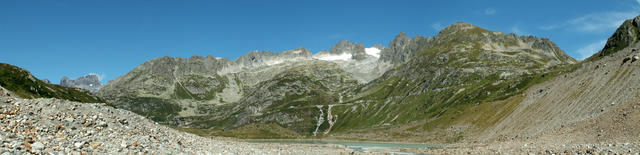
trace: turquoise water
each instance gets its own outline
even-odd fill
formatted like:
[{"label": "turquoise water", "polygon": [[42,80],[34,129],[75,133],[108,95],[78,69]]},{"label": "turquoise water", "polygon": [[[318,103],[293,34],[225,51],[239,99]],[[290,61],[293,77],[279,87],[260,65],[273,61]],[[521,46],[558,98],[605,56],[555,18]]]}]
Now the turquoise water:
[{"label": "turquoise water", "polygon": [[[406,148],[417,149],[425,149],[431,147],[437,147],[442,145],[426,144],[421,144],[399,143],[372,142],[360,141],[351,141],[329,140],[323,140],[305,139],[299,140],[301,139],[263,139],[259,140],[247,140],[248,142],[259,143],[272,143],[295,144],[331,144],[342,145],[355,151],[362,152],[377,152],[375,151],[370,151],[369,148],[383,148],[391,150],[398,149]],[[397,153],[402,154],[408,152],[400,152],[392,151],[389,153]]]}]

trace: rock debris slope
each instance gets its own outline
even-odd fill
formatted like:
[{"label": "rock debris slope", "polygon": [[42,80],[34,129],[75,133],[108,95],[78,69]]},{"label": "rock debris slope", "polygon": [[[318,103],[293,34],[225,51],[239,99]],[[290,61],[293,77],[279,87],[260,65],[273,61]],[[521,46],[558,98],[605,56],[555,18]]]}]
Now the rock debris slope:
[{"label": "rock debris slope", "polygon": [[575,71],[552,79],[546,82],[530,88],[524,95],[526,96],[511,115],[497,125],[490,135],[501,134],[497,137],[515,138],[526,138],[543,135],[553,132],[559,132],[569,137],[563,139],[581,143],[586,142],[598,142],[618,140],[623,141],[631,141],[640,139],[639,118],[640,106],[639,102],[640,96],[640,62],[632,57],[640,56],[638,37],[640,16],[633,19],[627,20],[609,39],[606,45],[602,50],[583,62]]},{"label": "rock debris slope", "polygon": [[110,154],[136,154],[140,153],[151,154],[310,154],[338,154],[350,151],[340,146],[330,145],[298,145],[276,144],[264,144],[250,143],[214,138],[206,138],[172,129],[158,124],[141,116],[126,110],[112,108],[101,103],[81,103],[49,98],[31,99],[22,99],[7,95],[8,91],[0,86],[0,152],[19,154],[31,153],[36,154],[53,153],[68,154],[87,153]]},{"label": "rock debris slope", "polygon": [[[640,79],[640,63],[638,59],[640,55],[640,36],[640,16],[624,22],[608,40],[604,48],[600,51],[579,64],[574,71],[561,74],[549,80],[531,87],[522,94],[493,104],[496,110],[502,110],[499,105],[510,105],[509,114],[482,132],[478,132],[464,141],[460,144],[440,149],[429,150],[424,152],[437,154],[446,153],[497,154],[527,153],[552,154],[634,154],[640,153]],[[460,122],[453,127],[461,127],[467,124]],[[483,117],[482,119],[489,119],[492,117]]]}]

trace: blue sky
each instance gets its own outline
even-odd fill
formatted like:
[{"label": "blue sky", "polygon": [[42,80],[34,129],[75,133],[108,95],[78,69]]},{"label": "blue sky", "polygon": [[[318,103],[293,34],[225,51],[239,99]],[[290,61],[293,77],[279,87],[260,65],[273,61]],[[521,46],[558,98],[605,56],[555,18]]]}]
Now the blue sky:
[{"label": "blue sky", "polygon": [[363,1],[346,0],[338,1],[325,0],[321,1],[301,0],[280,1],[276,0],[264,1],[235,0],[231,1],[195,1],[75,0],[44,0],[40,1],[0,0],[0,62],[12,64],[29,70],[37,77],[57,83],[62,76],[74,78],[91,73],[101,75],[103,82],[117,78],[146,61],[162,56],[187,57],[194,55],[223,57],[234,59],[252,50],[278,52],[303,46],[315,52],[329,48],[342,39],[362,43],[366,46],[377,44],[387,45],[401,31],[410,35],[433,36],[442,28],[459,21],[467,22],[490,30],[549,38],[572,57],[582,59],[601,49],[606,40],[624,20],[640,15],[640,0],[550,0],[520,1],[508,0],[496,1],[486,0],[380,1],[373,0]]}]

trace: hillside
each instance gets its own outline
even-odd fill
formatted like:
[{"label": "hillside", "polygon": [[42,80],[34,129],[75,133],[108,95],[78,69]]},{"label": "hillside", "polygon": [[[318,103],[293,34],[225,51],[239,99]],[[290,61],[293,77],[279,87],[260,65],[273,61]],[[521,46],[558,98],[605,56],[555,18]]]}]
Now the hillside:
[{"label": "hillside", "polygon": [[[500,105],[510,105],[509,114],[504,116],[493,125],[482,131],[468,137],[459,145],[437,150],[425,151],[426,153],[449,152],[466,152],[480,154],[494,153],[543,152],[549,155],[553,152],[576,153],[617,153],[630,154],[637,153],[640,149],[638,141],[640,140],[640,96],[640,82],[636,76],[640,75],[640,64],[637,59],[640,55],[640,43],[635,39],[640,32],[637,27],[640,22],[640,15],[624,22],[608,40],[602,50],[577,65],[575,71],[565,73],[533,86],[525,90],[523,94],[492,103],[495,111],[501,111]],[[465,127],[469,122],[461,121],[453,124],[455,128]],[[478,116],[476,120],[487,119]]]},{"label": "hillside", "polygon": [[38,79],[31,75],[31,73],[21,68],[4,63],[0,63],[0,86],[1,86],[13,92],[19,96],[23,98],[55,98],[81,102],[91,103],[95,103],[104,102],[102,99],[92,94],[88,91],[82,89],[65,87],[58,85],[50,84],[42,81]]},{"label": "hillside", "polygon": [[[529,87],[564,72],[572,70],[575,60],[567,55],[549,40],[532,37],[489,31],[467,23],[457,23],[446,28],[432,38],[414,38],[408,46],[415,48],[412,58],[387,72],[379,78],[354,90],[345,100],[349,105],[333,109],[337,113],[343,113],[334,128],[336,138],[389,140],[400,139],[408,141],[433,142],[457,142],[484,130],[510,114],[513,106],[518,104],[517,99],[507,100],[508,104],[491,104],[519,94]],[[465,126],[456,126],[460,122],[464,122]]]}]

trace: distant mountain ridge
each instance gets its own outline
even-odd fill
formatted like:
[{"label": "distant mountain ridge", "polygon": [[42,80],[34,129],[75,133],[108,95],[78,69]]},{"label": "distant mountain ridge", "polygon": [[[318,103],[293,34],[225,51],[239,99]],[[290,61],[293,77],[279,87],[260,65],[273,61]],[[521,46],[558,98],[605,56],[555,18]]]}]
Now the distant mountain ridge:
[{"label": "distant mountain ridge", "polygon": [[100,81],[100,77],[97,75],[93,74],[89,74],[78,78],[73,80],[65,76],[66,77],[61,78],[60,83],[61,86],[69,87],[80,88],[87,90],[88,90],[93,93],[97,92],[99,89],[103,87],[102,83]]}]

